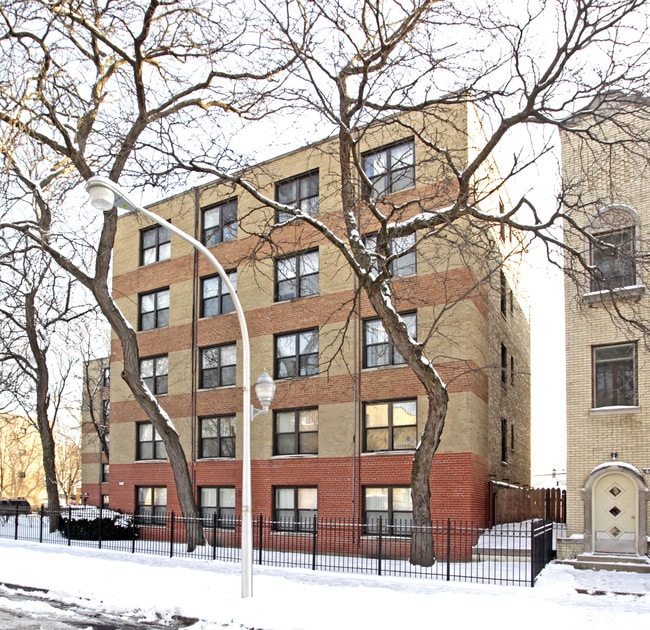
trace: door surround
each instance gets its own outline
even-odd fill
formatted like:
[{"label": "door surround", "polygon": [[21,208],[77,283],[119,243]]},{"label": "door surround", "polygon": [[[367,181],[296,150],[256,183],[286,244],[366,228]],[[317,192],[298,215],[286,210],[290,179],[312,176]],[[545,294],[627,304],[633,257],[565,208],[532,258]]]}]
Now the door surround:
[{"label": "door surround", "polygon": [[647,503],[650,497],[650,491],[646,485],[643,475],[632,465],[622,462],[608,462],[598,466],[591,471],[582,490],[582,496],[584,504],[584,521],[585,525],[584,538],[584,553],[595,553],[594,525],[594,493],[598,481],[605,477],[614,473],[622,474],[633,482],[636,492],[637,509],[636,554],[641,555],[646,555],[648,551],[647,530]]}]

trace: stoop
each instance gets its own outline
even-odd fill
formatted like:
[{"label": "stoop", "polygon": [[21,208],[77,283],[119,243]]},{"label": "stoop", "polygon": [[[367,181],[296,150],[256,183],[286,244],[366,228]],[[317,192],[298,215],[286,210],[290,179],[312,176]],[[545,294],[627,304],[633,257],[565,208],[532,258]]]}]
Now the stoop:
[{"label": "stoop", "polygon": [[578,569],[604,570],[615,571],[624,571],[642,573],[650,573],[650,558],[646,556],[641,556],[626,554],[583,553],[578,555],[575,559],[559,560],[555,560],[559,564],[568,564],[573,566]]}]

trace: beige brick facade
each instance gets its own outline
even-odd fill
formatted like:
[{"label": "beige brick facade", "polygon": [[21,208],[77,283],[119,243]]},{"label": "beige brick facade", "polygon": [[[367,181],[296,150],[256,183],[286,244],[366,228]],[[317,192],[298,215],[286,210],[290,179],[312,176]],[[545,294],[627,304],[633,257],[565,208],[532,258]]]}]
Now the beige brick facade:
[{"label": "beige brick facade", "polygon": [[[279,381],[271,413],[257,416],[252,424],[253,512],[271,514],[273,487],[317,485],[319,515],[361,517],[363,487],[409,485],[413,451],[364,452],[363,403],[416,399],[419,431],[427,414],[423,388],[406,366],[363,369],[363,321],[374,316],[366,297],[356,298],[355,278],[335,248],[305,225],[287,226],[277,233],[283,254],[319,250],[319,290],[316,295],[280,302],[275,301],[274,259],[255,236],[273,219],[273,212],[231,185],[217,182],[194,189],[156,204],[153,211],[200,239],[202,207],[236,197],[238,206],[238,238],[214,246],[213,252],[227,272],[237,270],[237,293],[244,308],[251,341],[251,377],[253,382],[264,369],[275,373],[275,336],[310,329],[319,330],[319,375]],[[487,514],[487,485],[490,478],[525,485],[530,484],[530,412],[528,308],[521,290],[518,259],[502,263],[508,296],[502,313],[499,271],[477,289],[475,271],[452,245],[442,252],[438,241],[423,241],[417,252],[417,273],[397,281],[400,311],[417,313],[418,336],[427,336],[435,317],[439,321],[426,346],[450,391],[449,413],[432,474],[432,506],[435,517],[455,516],[483,522]],[[120,309],[137,330],[140,294],[169,287],[169,326],[138,333],[141,358],[169,355],[168,393],[158,398],[180,434],[196,488],[235,486],[239,510],[241,429],[236,432],[236,457],[211,459],[199,457],[199,419],[207,416],[235,414],[241,423],[241,351],[239,321],[234,313],[203,318],[199,317],[200,279],[214,274],[214,269],[187,244],[172,235],[170,260],[140,266],[140,231],[151,224],[132,213],[120,218],[114,256],[113,294]],[[136,429],[145,418],[121,378],[121,347],[114,338],[111,359],[111,457],[110,497],[112,506],[133,511],[137,486],[168,486],[168,508],[178,510],[167,463],[136,460]],[[339,217],[338,163],[334,141],[326,141],[254,167],[244,175],[272,199],[277,181],[319,169],[319,210],[333,230],[342,230]],[[318,408],[318,454],[274,456],[274,411]],[[199,388],[199,355],[201,348],[237,342],[237,385],[210,389]],[[416,162],[416,191],[436,196],[441,206],[449,202],[449,180],[440,171],[428,166],[424,156]],[[397,125],[365,136],[368,148],[375,148],[408,132]],[[466,154],[468,141],[449,125],[439,133],[459,136],[454,142]],[[465,110],[459,107],[456,118],[460,129],[469,126]],[[496,247],[506,250],[511,243],[496,236]],[[506,348],[507,367],[502,371],[502,346]],[[413,114],[412,124],[424,124],[424,119]],[[372,233],[373,222],[368,218],[363,228]],[[416,154],[423,155],[428,149],[416,145]]]},{"label": "beige brick facade", "polygon": [[[559,543],[558,556],[569,558],[583,552],[617,551],[624,553],[644,553],[648,525],[646,504],[650,465],[650,356],[640,333],[621,323],[614,311],[618,309],[624,317],[636,316],[644,310],[650,299],[645,288],[641,264],[636,267],[636,278],[626,282],[631,286],[613,302],[607,295],[595,293],[586,278],[576,284],[567,278],[565,288],[567,405],[567,538]],[[617,217],[624,221],[622,227],[634,224],[635,250],[641,252],[647,242],[650,224],[650,171],[646,156],[633,156],[622,148],[598,146],[563,134],[562,141],[564,188],[571,192],[566,207],[575,207],[574,216],[582,227],[593,226],[592,233],[604,233],[601,217]],[[595,400],[595,381],[594,347],[630,343],[635,349],[635,385],[636,399],[628,404],[605,405]],[[629,504],[619,504],[618,479],[631,482],[622,494],[639,493]],[[617,140],[618,133],[613,125],[603,125],[594,132],[610,140]],[[588,240],[574,237],[569,242],[589,257]],[[629,514],[632,527],[624,525]],[[607,522],[599,516],[608,511]],[[625,543],[634,536],[635,545]],[[606,507],[603,495],[612,503]],[[632,115],[627,122],[635,123]]]}]

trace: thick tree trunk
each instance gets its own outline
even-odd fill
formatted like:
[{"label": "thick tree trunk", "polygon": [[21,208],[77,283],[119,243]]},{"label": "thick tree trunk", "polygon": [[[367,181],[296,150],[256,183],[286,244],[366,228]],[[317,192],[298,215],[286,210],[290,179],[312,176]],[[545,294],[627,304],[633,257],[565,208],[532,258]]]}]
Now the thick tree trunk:
[{"label": "thick tree trunk", "polygon": [[60,512],[55,457],[55,443],[48,413],[49,401],[49,372],[47,364],[47,349],[42,347],[39,340],[35,300],[36,296],[36,289],[26,293],[25,308],[25,328],[36,367],[36,401],[37,425],[41,440],[43,465],[48,503],[49,527],[51,533],[57,531],[59,523]]},{"label": "thick tree trunk", "polygon": [[413,513],[413,523],[414,527],[411,541],[410,558],[410,563],[421,566],[432,566],[435,561],[435,552],[432,531],[432,522],[430,508],[430,475],[434,455],[439,445],[447,409],[447,391],[439,387],[437,392],[432,392],[429,385],[428,411],[426,424],[414,456],[411,479],[411,490]]}]

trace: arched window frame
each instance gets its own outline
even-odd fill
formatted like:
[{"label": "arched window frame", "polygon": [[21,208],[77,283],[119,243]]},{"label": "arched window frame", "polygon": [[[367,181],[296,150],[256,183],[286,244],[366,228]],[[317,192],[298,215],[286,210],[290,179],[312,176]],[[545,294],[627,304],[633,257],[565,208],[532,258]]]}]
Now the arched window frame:
[{"label": "arched window frame", "polygon": [[[611,204],[601,208],[594,216],[587,228],[588,233],[596,238],[603,236],[613,235],[628,230],[632,230],[631,247],[631,262],[632,268],[629,273],[634,275],[631,280],[617,286],[598,286],[596,278],[591,277],[586,288],[585,300],[589,302],[601,300],[603,296],[612,297],[615,293],[616,297],[638,297],[644,290],[642,281],[639,276],[639,270],[634,260],[635,252],[639,251],[640,222],[637,212],[630,206],[619,204]],[[589,262],[592,266],[598,262],[594,259],[595,245],[591,239],[586,239],[586,251],[589,257]]]}]

